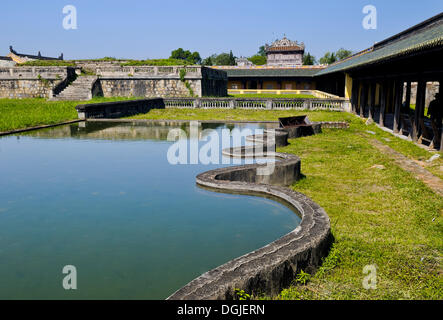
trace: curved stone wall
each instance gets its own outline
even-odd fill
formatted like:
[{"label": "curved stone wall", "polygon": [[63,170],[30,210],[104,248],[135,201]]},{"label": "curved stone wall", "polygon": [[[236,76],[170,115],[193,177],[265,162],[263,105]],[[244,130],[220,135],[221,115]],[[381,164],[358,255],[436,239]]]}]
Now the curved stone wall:
[{"label": "curved stone wall", "polygon": [[[282,185],[289,185],[300,178],[300,159],[294,155],[274,152],[275,144],[279,145],[287,140],[287,132],[278,129],[271,149],[266,144],[262,146],[263,150],[262,154],[253,153],[255,146],[232,148],[223,150],[224,154],[237,157],[259,156],[264,154],[279,157],[272,174],[260,176],[260,171],[268,164],[255,164],[224,168],[213,170],[199,174],[196,178],[197,185],[220,192],[231,192],[245,194],[252,194],[277,198],[292,207],[302,218],[296,229],[277,240],[261,248],[226,263],[201,275],[171,295],[168,299],[175,300],[235,299],[234,289],[242,289],[249,293],[275,295],[290,284],[300,270],[307,272],[314,272],[324,256],[328,253],[332,238],[329,218],[324,210],[309,198]],[[266,141],[265,136],[261,135],[256,137],[249,137],[250,141],[261,142]]]}]

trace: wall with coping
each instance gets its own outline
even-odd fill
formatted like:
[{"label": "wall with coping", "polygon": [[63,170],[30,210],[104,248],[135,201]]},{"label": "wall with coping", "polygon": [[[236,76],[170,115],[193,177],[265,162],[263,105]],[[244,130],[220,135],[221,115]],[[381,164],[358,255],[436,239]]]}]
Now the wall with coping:
[{"label": "wall with coping", "polygon": [[[120,117],[134,115],[138,113],[145,113],[154,108],[224,108],[231,109],[235,108],[258,109],[273,109],[272,104],[272,100],[261,100],[249,99],[245,105],[239,104],[238,100],[245,103],[245,99],[219,98],[151,98],[153,99],[132,100],[120,101],[109,103],[88,104],[80,105],[76,107],[80,118],[84,119],[91,118],[107,118],[105,109],[107,105],[111,104],[113,109],[113,114],[120,114]],[[344,128],[348,127],[348,123],[336,122],[322,122],[321,124],[317,123],[313,124],[312,129],[298,128],[290,129],[286,130],[291,138],[302,136],[308,134],[314,134],[320,132],[321,128]],[[310,108],[303,108],[303,102],[300,107],[289,106],[285,109],[306,110]],[[134,110],[134,106],[142,105],[142,107],[138,107]],[[330,103],[325,103],[330,106]]]},{"label": "wall with coping", "polygon": [[67,67],[11,67],[9,68],[0,68],[0,98],[34,98],[38,97],[45,98],[50,98],[55,93],[68,83],[68,80],[73,77],[74,69]]},{"label": "wall with coping", "polygon": [[[223,168],[209,171],[198,175],[196,181],[198,185],[219,192],[230,192],[275,197],[291,206],[302,218],[298,227],[291,232],[277,240],[261,248],[226,263],[201,275],[168,297],[169,300],[199,300],[222,299],[235,299],[234,289],[244,290],[248,293],[274,295],[280,293],[282,289],[290,285],[297,274],[302,270],[309,273],[313,273],[321,262],[322,258],[327,255],[333,239],[330,229],[330,222],[326,213],[321,207],[306,196],[290,189],[276,184],[291,184],[300,178],[300,159],[295,155],[271,152],[266,146],[264,153],[273,155],[280,159],[275,165],[275,170],[265,179],[257,173],[267,164],[255,164]],[[250,146],[222,150],[234,157],[240,156],[245,157],[253,155],[254,148]],[[286,139],[277,138],[274,143],[280,143]],[[279,131],[278,135],[285,134]]]},{"label": "wall with coping", "polygon": [[[191,97],[191,93],[186,84],[191,88],[193,94],[198,97],[207,96],[227,96],[227,76],[226,72],[212,69],[200,66],[130,66],[102,65],[95,70],[99,80],[104,97],[114,97],[118,96],[129,97]],[[181,75],[181,70],[185,70],[184,78]]]},{"label": "wall with coping", "polygon": [[[204,95],[213,96],[227,96],[227,76],[226,72],[199,66],[138,66],[124,67],[110,63],[96,63],[94,71],[100,79],[92,90],[94,94],[106,97],[191,97],[191,92],[187,86],[191,89],[194,96],[200,97]],[[75,75],[79,68],[65,67],[13,67],[9,68],[0,68],[0,97],[14,98],[43,97],[49,98],[61,91]],[[181,70],[186,70],[185,76],[181,77]]]},{"label": "wall with coping", "polygon": [[[190,92],[183,82],[178,79],[147,79],[132,77],[123,77],[119,79],[101,78],[98,80],[104,97],[184,97],[191,96]],[[187,80],[195,95],[202,96],[201,80]]]},{"label": "wall with coping", "polygon": [[160,109],[164,108],[164,103],[162,98],[155,98],[151,99],[145,99],[122,101],[110,102],[91,104],[83,104],[76,106],[77,112],[80,119],[91,119],[108,118],[106,119],[115,118],[119,118],[133,115],[141,113],[146,113],[153,109]]}]

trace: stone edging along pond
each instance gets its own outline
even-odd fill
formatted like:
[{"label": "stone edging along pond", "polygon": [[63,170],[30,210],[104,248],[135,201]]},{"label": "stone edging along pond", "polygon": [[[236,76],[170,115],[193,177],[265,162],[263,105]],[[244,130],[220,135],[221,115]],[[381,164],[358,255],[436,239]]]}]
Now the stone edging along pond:
[{"label": "stone edging along pond", "polygon": [[[284,202],[299,213],[302,219],[297,228],[279,239],[261,248],[230,261],[201,275],[168,297],[169,300],[199,300],[222,299],[236,299],[235,289],[240,289],[250,294],[278,295],[282,289],[290,285],[296,275],[301,270],[312,274],[321,262],[322,258],[327,255],[333,239],[330,229],[330,222],[325,210],[306,196],[284,186],[289,185],[300,178],[300,159],[295,155],[273,152],[264,143],[261,155],[274,156],[281,160],[275,162],[275,170],[269,175],[259,175],[257,170],[262,170],[267,164],[254,164],[223,168],[209,171],[200,174],[195,178],[198,185],[218,192],[248,194],[270,197]],[[251,146],[226,149],[222,153],[235,157],[248,157],[253,154],[255,146]],[[276,130],[272,148],[287,144],[288,133],[281,130]],[[248,140],[257,142],[268,140],[261,137],[250,136]]]}]

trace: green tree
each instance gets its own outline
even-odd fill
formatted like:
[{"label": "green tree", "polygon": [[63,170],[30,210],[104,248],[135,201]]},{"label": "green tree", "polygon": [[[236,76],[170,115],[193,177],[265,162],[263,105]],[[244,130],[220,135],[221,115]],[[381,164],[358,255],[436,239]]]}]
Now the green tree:
[{"label": "green tree", "polygon": [[303,56],[303,65],[314,65],[316,62],[316,58],[308,52]]},{"label": "green tree", "polygon": [[199,53],[198,52],[194,52],[192,53],[188,50],[183,50],[183,48],[179,48],[177,49],[172,51],[171,54],[170,59],[173,59],[184,60],[192,64],[197,64],[201,63],[201,58]]},{"label": "green tree", "polygon": [[268,62],[267,61],[266,57],[264,57],[258,54],[255,55],[248,58],[249,62],[250,61],[255,65],[264,65]]},{"label": "green tree", "polygon": [[320,64],[331,64],[337,61],[337,58],[334,52],[326,52],[324,56],[319,60]]},{"label": "green tree", "polygon": [[200,54],[197,52],[193,52],[186,60],[194,64],[200,64],[202,60]]},{"label": "green tree", "polygon": [[214,60],[216,56],[215,54],[213,55],[212,55],[202,60],[202,65],[209,66],[215,65],[214,64]]},{"label": "green tree", "polygon": [[191,53],[187,50],[188,51],[183,50],[183,48],[179,48],[177,49],[172,51],[171,54],[170,59],[175,59],[186,60]]},{"label": "green tree", "polygon": [[214,54],[204,59],[203,58],[202,64],[205,65],[215,65],[213,66],[222,65],[236,65],[235,57],[232,53],[232,51],[229,52],[231,53],[228,53]]},{"label": "green tree", "polygon": [[264,44],[263,46],[260,46],[258,51],[258,55],[265,57],[266,57],[266,52]]},{"label": "green tree", "polygon": [[213,65],[231,65],[230,56],[228,53],[222,53],[218,55],[214,55],[212,59],[213,63]]},{"label": "green tree", "polygon": [[352,51],[341,48],[335,54],[338,60],[343,60],[347,58],[352,55]]},{"label": "green tree", "polygon": [[232,51],[231,49],[229,56],[229,65],[233,65],[232,66],[236,65],[235,57],[234,56],[232,52]]}]

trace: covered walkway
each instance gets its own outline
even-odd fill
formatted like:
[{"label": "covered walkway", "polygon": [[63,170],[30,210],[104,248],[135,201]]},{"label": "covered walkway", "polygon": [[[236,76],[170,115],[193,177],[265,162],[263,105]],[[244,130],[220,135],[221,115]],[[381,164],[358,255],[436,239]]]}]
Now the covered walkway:
[{"label": "covered walkway", "polygon": [[[422,143],[436,149],[442,149],[441,142],[443,135],[441,128],[443,124],[441,118],[432,120],[425,116],[426,102],[426,83],[431,82],[439,82],[440,97],[443,93],[441,86],[443,79],[443,13],[442,13],[387,39],[377,43],[373,47],[356,54],[345,60],[330,66],[316,75],[318,77],[345,77],[345,97],[351,100],[352,112],[363,117],[371,118],[381,126],[389,128],[395,133],[401,134],[409,137],[414,141]],[[411,101],[411,86],[413,82],[417,83],[416,101]],[[443,112],[443,102],[440,98],[439,103],[440,112]],[[435,97],[428,97],[429,101]]]}]

